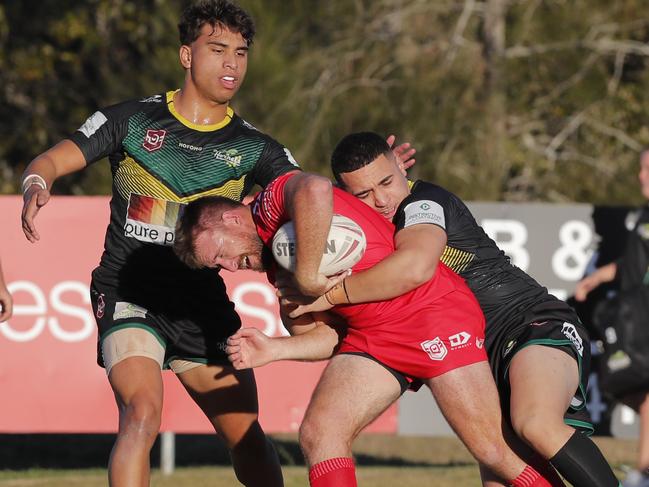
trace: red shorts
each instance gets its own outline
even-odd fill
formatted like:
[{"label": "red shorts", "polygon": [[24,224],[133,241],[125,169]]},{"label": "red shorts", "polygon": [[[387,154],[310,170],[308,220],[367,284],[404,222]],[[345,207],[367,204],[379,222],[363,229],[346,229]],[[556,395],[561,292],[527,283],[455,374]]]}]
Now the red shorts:
[{"label": "red shorts", "polygon": [[382,321],[380,324],[358,327],[351,324],[338,353],[367,353],[380,362],[401,373],[411,380],[432,378],[461,367],[483,361],[488,361],[484,345],[485,331],[485,322],[483,314],[473,294],[466,288],[459,288],[441,297],[410,315]]}]

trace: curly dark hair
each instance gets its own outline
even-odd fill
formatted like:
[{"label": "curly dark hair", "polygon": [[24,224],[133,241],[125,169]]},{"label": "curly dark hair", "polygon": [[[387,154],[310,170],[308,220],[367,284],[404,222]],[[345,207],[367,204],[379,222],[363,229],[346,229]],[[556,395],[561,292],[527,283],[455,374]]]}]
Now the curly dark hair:
[{"label": "curly dark hair", "polygon": [[255,33],[255,25],[250,15],[243,9],[229,0],[200,0],[189,5],[184,11],[178,25],[180,41],[182,45],[189,45],[199,37],[202,27],[207,24],[213,27],[220,26],[225,27],[231,31],[240,33],[249,46],[252,44]]}]

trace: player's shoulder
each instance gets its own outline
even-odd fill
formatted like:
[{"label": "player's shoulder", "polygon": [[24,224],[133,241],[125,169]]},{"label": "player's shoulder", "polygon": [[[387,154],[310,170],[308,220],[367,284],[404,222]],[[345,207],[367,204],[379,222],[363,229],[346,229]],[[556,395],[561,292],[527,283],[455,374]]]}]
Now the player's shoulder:
[{"label": "player's shoulder", "polygon": [[139,112],[149,112],[158,110],[166,105],[166,98],[165,94],[157,94],[155,95],[147,96],[130,99],[106,106],[97,111],[109,118],[118,119],[128,118]]}]

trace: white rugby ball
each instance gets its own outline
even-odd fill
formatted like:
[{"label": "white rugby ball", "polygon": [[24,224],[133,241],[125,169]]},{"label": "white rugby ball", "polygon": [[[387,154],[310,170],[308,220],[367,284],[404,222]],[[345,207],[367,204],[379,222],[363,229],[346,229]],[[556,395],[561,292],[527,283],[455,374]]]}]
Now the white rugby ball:
[{"label": "white rugby ball", "polygon": [[[366,248],[366,237],[360,226],[351,219],[334,213],[323,256],[320,265],[319,271],[327,276],[332,276],[352,267],[362,258]],[[295,268],[295,233],[293,223],[289,221],[281,226],[273,238],[272,245],[272,253],[277,263],[283,268],[293,272]]]}]

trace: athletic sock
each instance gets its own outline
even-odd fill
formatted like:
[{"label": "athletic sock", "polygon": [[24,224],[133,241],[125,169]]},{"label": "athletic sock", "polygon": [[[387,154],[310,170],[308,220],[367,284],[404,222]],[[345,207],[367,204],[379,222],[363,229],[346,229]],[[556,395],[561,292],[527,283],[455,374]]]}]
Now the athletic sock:
[{"label": "athletic sock", "polygon": [[552,485],[545,479],[532,467],[528,465],[518,477],[511,481],[511,487],[552,487]]},{"label": "athletic sock", "polygon": [[352,458],[344,457],[330,459],[317,463],[310,468],[309,475],[310,487],[357,487],[354,463]]},{"label": "athletic sock", "polygon": [[561,475],[575,487],[618,487],[620,484],[603,455],[593,441],[581,432],[576,431],[555,456],[549,461]]}]

